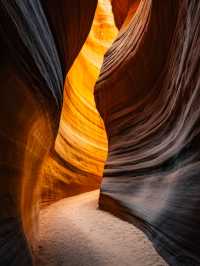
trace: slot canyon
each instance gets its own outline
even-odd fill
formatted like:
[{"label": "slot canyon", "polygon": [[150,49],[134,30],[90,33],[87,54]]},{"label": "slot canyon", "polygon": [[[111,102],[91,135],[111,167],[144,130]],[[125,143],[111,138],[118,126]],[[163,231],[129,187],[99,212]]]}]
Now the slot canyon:
[{"label": "slot canyon", "polygon": [[200,265],[200,155],[200,0],[11,0],[0,0],[0,140],[0,266],[196,266]]}]

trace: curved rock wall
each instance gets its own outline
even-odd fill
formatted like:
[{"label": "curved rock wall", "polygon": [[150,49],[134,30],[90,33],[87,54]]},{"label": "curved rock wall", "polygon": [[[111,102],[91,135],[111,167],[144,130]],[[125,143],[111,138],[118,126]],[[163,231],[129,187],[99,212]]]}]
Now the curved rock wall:
[{"label": "curved rock wall", "polygon": [[106,54],[101,73],[95,89],[95,97],[98,109],[104,121],[108,137],[108,158],[105,165],[104,176],[101,188],[100,207],[110,211],[136,225],[146,232],[158,251],[167,261],[171,265],[200,265],[199,245],[200,233],[199,227],[200,201],[199,191],[200,187],[199,177],[200,169],[200,144],[199,140],[200,124],[200,69],[199,65],[200,59],[200,2],[195,0],[168,1],[142,0],[135,14],[121,30],[115,42]]},{"label": "curved rock wall", "polygon": [[107,139],[103,123],[95,107],[94,94],[94,86],[99,74],[103,59],[104,54],[111,45],[118,32],[115,25],[111,5],[109,0],[99,0],[91,30],[85,43],[68,74],[65,85],[63,105],[59,128],[54,150],[44,165],[43,188],[42,204],[47,204],[60,198],[99,188],[102,177],[103,168],[107,154]]},{"label": "curved rock wall", "polygon": [[0,265],[32,265],[31,258],[24,232],[29,241],[33,244],[38,207],[38,203],[41,185],[41,176],[44,162],[53,148],[58,129],[63,96],[63,87],[65,76],[81,48],[89,32],[96,7],[97,1],[91,0],[81,1],[77,0],[71,1],[62,0],[58,1],[16,1],[0,0],[0,35],[1,39],[0,50],[1,63],[0,68],[0,78],[1,82],[0,99],[0,177],[1,181],[0,194]]}]

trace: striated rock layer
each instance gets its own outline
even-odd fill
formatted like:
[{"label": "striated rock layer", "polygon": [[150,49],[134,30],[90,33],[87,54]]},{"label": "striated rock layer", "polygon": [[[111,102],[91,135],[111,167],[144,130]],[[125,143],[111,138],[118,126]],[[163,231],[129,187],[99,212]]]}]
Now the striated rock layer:
[{"label": "striated rock layer", "polygon": [[[196,0],[169,0],[165,1],[149,0],[142,0],[134,16],[123,25],[115,42],[106,54],[100,76],[95,89],[95,97],[98,109],[104,121],[108,137],[108,158],[106,162],[101,190],[100,203],[101,208],[112,212],[124,219],[139,226],[153,242],[155,247],[170,265],[200,265],[200,232],[199,228],[200,220],[200,183],[199,179],[200,169],[200,110],[199,106],[200,100],[200,2]],[[116,4],[113,0],[113,10],[117,9]],[[128,7],[130,13],[134,3]]]},{"label": "striated rock layer", "polygon": [[34,245],[34,240],[39,198],[42,185],[42,179],[43,165],[53,149],[58,129],[63,97],[63,86],[66,74],[71,66],[86,39],[92,24],[97,1],[91,0],[82,1],[78,0],[69,1],[63,0],[56,1],[42,0],[27,1],[23,0],[19,1],[15,0],[10,1],[0,0],[0,56],[1,60],[0,71],[1,88],[0,93],[0,175],[1,182],[0,191],[0,265],[4,266],[9,265],[31,266],[31,256],[24,233],[31,244]]},{"label": "striated rock layer", "polygon": [[42,195],[42,203],[47,204],[60,198],[99,188],[102,177],[103,168],[107,154],[107,138],[102,120],[96,108],[94,98],[94,86],[98,77],[105,53],[111,45],[118,31],[115,25],[111,5],[109,0],[99,0],[90,32],[85,43],[68,74],[65,84],[63,105],[59,128],[54,150],[51,155],[44,164],[44,169]]}]

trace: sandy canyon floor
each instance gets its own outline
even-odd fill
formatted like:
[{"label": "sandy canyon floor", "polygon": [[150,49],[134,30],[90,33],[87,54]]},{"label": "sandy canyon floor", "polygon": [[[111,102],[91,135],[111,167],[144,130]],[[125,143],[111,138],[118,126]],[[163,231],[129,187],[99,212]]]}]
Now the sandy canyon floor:
[{"label": "sandy canyon floor", "polygon": [[119,219],[108,213],[98,209],[98,199],[99,191],[95,191],[61,200],[53,204],[42,211],[40,215],[39,237],[38,244],[38,257],[36,266],[165,266],[167,265],[157,253],[148,239],[142,232],[132,225]]}]

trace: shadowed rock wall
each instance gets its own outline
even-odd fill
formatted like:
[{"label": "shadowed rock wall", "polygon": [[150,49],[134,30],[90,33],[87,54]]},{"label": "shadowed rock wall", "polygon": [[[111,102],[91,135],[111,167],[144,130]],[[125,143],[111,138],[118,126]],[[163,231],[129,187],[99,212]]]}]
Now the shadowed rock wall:
[{"label": "shadowed rock wall", "polygon": [[200,183],[199,179],[200,169],[200,111],[199,107],[200,99],[200,2],[195,0],[168,1],[142,0],[135,14],[121,30],[115,42],[106,54],[100,76],[95,89],[95,97],[98,109],[104,121],[108,137],[108,144],[109,150],[104,172],[104,177],[101,188],[100,207],[113,213],[139,226],[153,242],[158,251],[170,265],[200,265],[200,232],[199,228],[200,220]]},{"label": "shadowed rock wall", "polygon": [[136,11],[139,5],[140,1],[141,0],[110,0],[112,5],[112,8],[116,25],[119,28],[121,28],[123,24],[128,24],[128,22],[132,17]]},{"label": "shadowed rock wall", "polygon": [[59,124],[63,95],[63,91],[65,76],[82,46],[90,29],[96,7],[97,1],[91,0],[81,1],[77,0],[71,1],[22,1],[14,1],[0,0],[0,56],[1,60],[0,71],[1,88],[0,93],[0,175],[1,182],[0,191],[0,265],[4,266],[9,265],[31,266],[31,256],[24,233],[31,244],[34,245],[35,230],[41,184],[41,174],[43,163],[53,148]]}]

